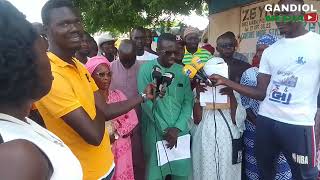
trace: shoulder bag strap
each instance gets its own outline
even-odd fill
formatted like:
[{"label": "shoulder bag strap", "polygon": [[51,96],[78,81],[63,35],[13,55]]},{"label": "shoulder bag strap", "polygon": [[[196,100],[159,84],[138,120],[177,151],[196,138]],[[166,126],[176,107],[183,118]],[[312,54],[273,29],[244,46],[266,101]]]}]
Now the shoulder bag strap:
[{"label": "shoulder bag strap", "polygon": [[218,109],[219,112],[223,118],[228,128],[231,138],[233,139],[233,135],[232,134],[231,129],[226,119],[226,118],[223,113],[221,109]]}]

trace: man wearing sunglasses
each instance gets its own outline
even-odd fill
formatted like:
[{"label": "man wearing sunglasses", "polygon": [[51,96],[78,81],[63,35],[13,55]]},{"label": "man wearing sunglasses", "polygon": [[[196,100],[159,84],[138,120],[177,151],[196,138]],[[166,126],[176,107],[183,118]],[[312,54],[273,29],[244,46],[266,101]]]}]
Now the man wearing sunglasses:
[{"label": "man wearing sunglasses", "polygon": [[[171,161],[160,166],[158,166],[157,155],[158,149],[181,147],[184,145],[176,142],[181,138],[188,138],[189,136],[188,122],[191,117],[193,102],[193,94],[191,90],[189,78],[182,73],[182,66],[176,63],[179,52],[175,36],[171,34],[165,33],[160,35],[157,47],[157,54],[160,56],[155,60],[144,63],[140,68],[138,75],[138,88],[139,92],[143,91],[144,86],[152,82],[153,82],[152,73],[155,66],[157,65],[162,74],[167,73],[174,73],[174,78],[169,86],[165,89],[166,93],[162,98],[158,98],[155,102],[147,102],[142,105],[142,117],[140,121],[141,125],[142,139],[146,164],[146,179],[151,180],[164,180],[167,175],[171,175],[173,180],[187,180],[191,170],[191,159],[189,158]],[[162,145],[157,145],[161,140],[165,140]],[[191,151],[187,147],[184,151]],[[177,155],[180,153],[177,150]]]},{"label": "man wearing sunglasses", "polygon": [[[239,60],[244,62],[248,62],[248,58],[244,55],[243,54],[236,51],[235,50],[233,57],[234,59]],[[229,31],[225,33],[227,35],[234,40],[236,49],[238,48],[238,45],[239,47],[238,41],[234,33],[230,31]]]},{"label": "man wearing sunglasses", "polygon": [[241,77],[243,72],[247,69],[251,67],[248,63],[234,59],[235,48],[236,46],[234,39],[230,37],[227,33],[225,33],[223,34],[217,38],[217,51],[219,52],[221,59],[222,57],[227,64],[228,64],[229,68],[229,72],[231,72],[229,75],[231,80],[238,82],[240,82]]}]

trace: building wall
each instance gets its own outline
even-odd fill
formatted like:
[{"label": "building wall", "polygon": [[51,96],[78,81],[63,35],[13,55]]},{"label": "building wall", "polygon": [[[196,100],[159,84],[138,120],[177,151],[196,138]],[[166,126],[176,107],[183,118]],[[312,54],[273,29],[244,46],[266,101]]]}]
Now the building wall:
[{"label": "building wall", "polygon": [[236,7],[223,12],[218,13],[210,15],[209,18],[208,38],[210,44],[214,45],[215,48],[216,46],[216,41],[217,37],[227,31],[230,31],[234,32],[236,36],[239,36],[240,24],[240,7]]}]

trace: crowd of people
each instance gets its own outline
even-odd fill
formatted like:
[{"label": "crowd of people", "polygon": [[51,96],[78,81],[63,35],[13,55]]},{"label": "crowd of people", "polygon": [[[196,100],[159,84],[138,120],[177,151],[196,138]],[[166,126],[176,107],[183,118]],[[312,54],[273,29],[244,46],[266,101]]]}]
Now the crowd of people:
[{"label": "crowd of people", "polygon": [[[81,12],[68,0],[48,0],[41,10],[42,24],[28,22],[23,14],[7,1],[0,1],[0,107],[0,179],[9,180],[34,180],[38,179],[65,180],[238,180],[316,180],[318,176],[317,147],[319,143],[319,122],[320,54],[316,47],[320,40],[320,35],[305,30],[302,22],[276,22],[283,39],[270,34],[260,36],[256,45],[256,53],[251,64],[245,56],[237,51],[238,42],[234,33],[230,31],[221,34],[217,39],[215,49],[205,38],[200,48],[200,31],[194,27],[187,27],[184,31],[182,37],[168,33],[163,33],[159,36],[151,30],[143,27],[136,27],[131,30],[129,39],[122,40],[118,49],[115,46],[116,38],[109,34],[104,34],[95,39],[85,31],[81,19]],[[206,82],[198,76],[191,78],[184,73],[184,66],[191,65],[199,58],[204,70],[213,65],[226,64],[228,68],[227,77],[212,73],[205,76]],[[218,93],[228,96],[228,106],[221,108],[204,106],[201,102],[201,93],[223,86]],[[303,4],[303,0],[280,0],[278,4]],[[283,12],[289,15],[300,16],[302,12]],[[156,49],[152,49],[154,43],[158,44]]]}]

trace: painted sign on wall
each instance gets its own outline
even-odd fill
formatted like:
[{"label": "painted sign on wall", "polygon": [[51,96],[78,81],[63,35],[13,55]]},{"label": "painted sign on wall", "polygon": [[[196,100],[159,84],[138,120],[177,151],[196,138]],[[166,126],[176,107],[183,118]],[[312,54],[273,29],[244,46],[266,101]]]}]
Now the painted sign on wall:
[{"label": "painted sign on wall", "polygon": [[[273,12],[269,12],[265,11],[265,6],[268,4],[277,4],[278,0],[270,0],[261,2],[242,7],[241,9],[240,30],[240,35],[239,52],[240,52],[247,56],[250,62],[255,53],[257,40],[262,34],[269,33],[277,36],[281,39],[280,34],[276,26],[275,22],[270,21],[266,21],[266,16],[274,15]],[[319,33],[320,35],[320,22],[315,23],[304,23],[307,30]],[[308,0],[304,3],[313,4],[316,10],[320,10],[320,1],[314,0]]]}]

